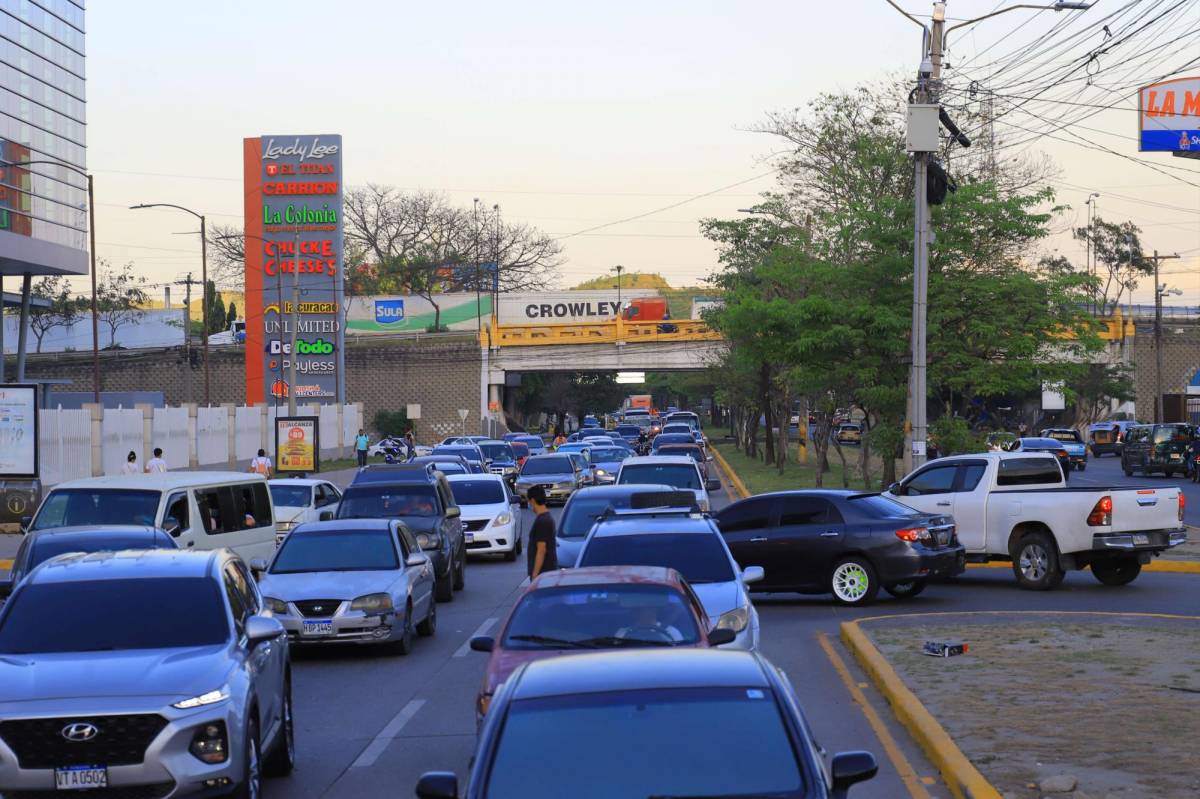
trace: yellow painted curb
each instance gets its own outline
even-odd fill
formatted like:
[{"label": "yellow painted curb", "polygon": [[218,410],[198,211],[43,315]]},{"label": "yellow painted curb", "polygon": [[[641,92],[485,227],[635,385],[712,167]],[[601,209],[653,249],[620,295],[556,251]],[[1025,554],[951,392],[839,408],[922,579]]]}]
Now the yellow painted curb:
[{"label": "yellow painted curb", "polygon": [[734,490],[738,495],[737,499],[743,499],[751,495],[745,485],[714,444],[711,448],[714,458],[722,470],[726,475],[728,483],[733,486]]},{"label": "yellow painted curb", "polygon": [[[1178,573],[1189,574],[1200,574],[1200,561],[1188,561],[1164,559],[1159,559],[1143,566],[1141,571],[1148,572]],[[986,563],[967,563],[967,569],[1011,569],[1012,565],[1010,562],[993,561]]]},{"label": "yellow painted curb", "polygon": [[929,712],[912,691],[905,686],[899,676],[855,621],[840,624],[842,641],[850,650],[891,706],[897,717],[908,730],[940,773],[953,795],[959,799],[1002,799],[1000,792],[988,782],[960,750],[945,730]]}]

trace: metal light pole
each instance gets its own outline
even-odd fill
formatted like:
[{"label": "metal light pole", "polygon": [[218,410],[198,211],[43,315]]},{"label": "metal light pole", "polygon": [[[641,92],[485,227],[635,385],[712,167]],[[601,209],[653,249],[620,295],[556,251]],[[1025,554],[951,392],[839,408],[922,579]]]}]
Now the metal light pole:
[{"label": "metal light pole", "polygon": [[[1095,228],[1095,220],[1097,215],[1096,200],[1101,194],[1093,192],[1089,196],[1085,203],[1089,208],[1089,216],[1086,265],[1089,276],[1095,278],[1098,271],[1096,267]],[[1094,286],[1090,292],[1093,300],[1092,305],[1092,313],[1096,313],[1096,297]]]},{"label": "metal light pole", "polygon": [[[92,350],[94,403],[100,404],[100,376],[98,334],[97,269],[95,226],[94,180],[92,175],[68,164],[56,161],[44,160],[32,160],[2,164],[6,168],[39,165],[57,166],[68,170],[85,178],[87,182],[89,221],[90,259],[91,266],[90,285],[91,290],[90,305],[92,320],[93,343]],[[3,353],[0,349],[0,379],[3,379]],[[4,323],[0,316],[0,324]]]},{"label": "metal light pole", "polygon": [[[205,215],[179,205],[164,203],[130,205],[130,210],[136,210],[160,207],[172,208],[186,212],[199,219],[200,225],[202,264],[202,319],[203,333],[202,337],[204,382],[204,402],[206,406],[210,404],[210,376],[208,339],[209,333],[209,310],[210,300],[208,294],[206,243],[206,220]],[[187,316],[190,327],[190,307]]]}]

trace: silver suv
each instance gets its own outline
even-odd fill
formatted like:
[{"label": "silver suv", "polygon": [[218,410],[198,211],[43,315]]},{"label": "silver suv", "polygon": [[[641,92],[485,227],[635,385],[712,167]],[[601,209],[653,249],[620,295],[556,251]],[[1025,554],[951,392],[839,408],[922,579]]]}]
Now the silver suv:
[{"label": "silver suv", "polygon": [[39,566],[24,579],[0,613],[0,789],[4,797],[41,797],[77,789],[111,789],[100,795],[134,795],[148,799],[230,793],[240,797],[261,797],[263,772],[288,773],[294,764],[289,647],[282,624],[262,611],[262,600],[245,564],[228,549],[203,552],[152,550],[61,555]]}]

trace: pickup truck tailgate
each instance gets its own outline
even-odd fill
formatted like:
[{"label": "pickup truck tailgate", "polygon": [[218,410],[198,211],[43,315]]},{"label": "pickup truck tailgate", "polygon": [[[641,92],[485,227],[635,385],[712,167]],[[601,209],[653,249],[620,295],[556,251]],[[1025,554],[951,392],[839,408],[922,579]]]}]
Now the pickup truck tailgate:
[{"label": "pickup truck tailgate", "polygon": [[1180,502],[1181,490],[1177,487],[1162,487],[1164,488],[1113,489],[1108,492],[1113,502],[1111,532],[1131,532],[1154,531],[1179,529],[1183,526],[1180,517]]}]

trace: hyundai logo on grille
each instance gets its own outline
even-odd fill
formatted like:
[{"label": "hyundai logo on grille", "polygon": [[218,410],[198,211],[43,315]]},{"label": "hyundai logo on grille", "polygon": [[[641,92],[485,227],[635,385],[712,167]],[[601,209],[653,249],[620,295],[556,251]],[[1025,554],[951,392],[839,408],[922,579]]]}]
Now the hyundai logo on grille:
[{"label": "hyundai logo on grille", "polygon": [[323,611],[324,607],[323,605],[315,605],[311,607],[314,612],[318,612]]},{"label": "hyundai logo on grille", "polygon": [[77,722],[66,725],[61,731],[62,737],[71,742],[85,742],[90,741],[96,737],[99,733],[99,729],[93,724],[82,722]]}]

